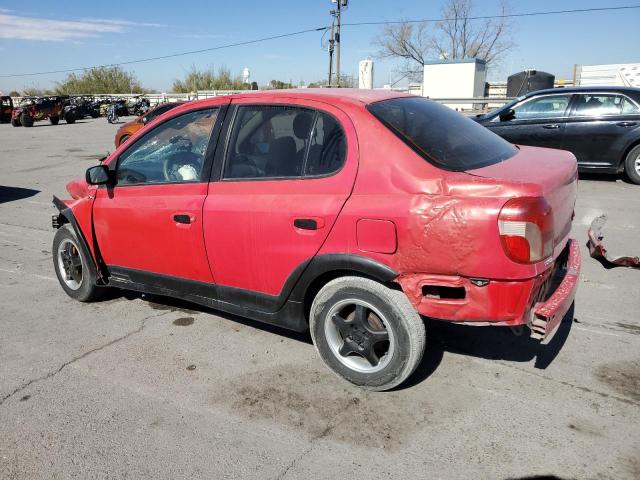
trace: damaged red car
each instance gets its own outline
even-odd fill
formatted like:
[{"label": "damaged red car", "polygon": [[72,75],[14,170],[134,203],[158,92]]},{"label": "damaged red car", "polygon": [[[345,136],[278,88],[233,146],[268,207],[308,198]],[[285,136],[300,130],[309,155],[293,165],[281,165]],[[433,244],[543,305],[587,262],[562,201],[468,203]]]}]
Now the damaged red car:
[{"label": "damaged red car", "polygon": [[73,199],[53,201],[61,212],[52,219],[57,230],[53,243],[54,268],[65,293],[80,301],[94,300],[108,287],[166,295],[301,332],[309,330],[320,356],[334,372],[356,385],[385,391],[400,384],[415,370],[425,351],[425,318],[480,325],[528,326],[534,338],[544,338],[555,329],[573,302],[580,265],[579,245],[570,236],[577,186],[576,158],[564,151],[512,145],[470,119],[425,98],[380,91],[329,89],[309,89],[233,95],[189,103],[171,110],[135,134],[100,164],[67,186]]}]

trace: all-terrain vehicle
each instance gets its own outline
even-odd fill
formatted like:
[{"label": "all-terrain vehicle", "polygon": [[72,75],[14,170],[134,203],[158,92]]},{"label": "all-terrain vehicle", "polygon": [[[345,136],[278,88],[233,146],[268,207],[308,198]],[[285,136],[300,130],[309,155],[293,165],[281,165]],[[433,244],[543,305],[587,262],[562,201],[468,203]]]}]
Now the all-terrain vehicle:
[{"label": "all-terrain vehicle", "polygon": [[32,127],[35,121],[49,119],[52,125],[57,125],[61,117],[69,124],[75,123],[76,118],[75,109],[67,104],[69,96],[48,96],[46,97],[29,97],[23,98],[19,106],[13,110],[11,121],[12,125],[16,127],[21,126]]},{"label": "all-terrain vehicle", "polygon": [[0,123],[10,123],[13,109],[13,99],[9,96],[0,96]]},{"label": "all-terrain vehicle", "polygon": [[72,97],[69,103],[69,106],[73,106],[75,110],[76,119],[82,119],[87,117],[96,118],[100,117],[99,106],[91,97],[81,96],[83,97]]}]

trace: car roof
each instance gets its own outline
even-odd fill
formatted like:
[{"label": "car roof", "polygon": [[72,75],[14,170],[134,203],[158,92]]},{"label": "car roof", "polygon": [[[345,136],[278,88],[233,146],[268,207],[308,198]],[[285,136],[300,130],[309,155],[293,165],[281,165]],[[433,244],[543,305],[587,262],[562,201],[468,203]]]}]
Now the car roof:
[{"label": "car roof", "polygon": [[379,90],[348,88],[300,88],[298,89],[266,90],[264,91],[250,91],[231,95],[232,98],[268,98],[272,99],[285,98],[295,98],[321,101],[331,103],[369,104],[394,98],[400,98],[410,96],[410,94],[394,92],[389,90]]},{"label": "car roof", "polygon": [[621,86],[583,86],[579,87],[566,87],[568,88],[561,87],[539,90],[530,92],[524,96],[528,97],[542,94],[557,93],[574,93],[597,92],[618,92],[622,93],[624,92],[640,94],[640,88]]}]

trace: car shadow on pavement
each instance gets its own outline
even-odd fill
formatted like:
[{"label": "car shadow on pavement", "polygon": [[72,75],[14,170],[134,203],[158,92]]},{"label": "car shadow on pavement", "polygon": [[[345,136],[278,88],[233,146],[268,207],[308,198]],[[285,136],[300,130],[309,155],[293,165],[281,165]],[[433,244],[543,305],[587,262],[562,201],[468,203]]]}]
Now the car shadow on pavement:
[{"label": "car shadow on pavement", "polygon": [[545,369],[552,363],[559,353],[567,340],[574,321],[574,307],[572,306],[548,342],[541,343],[529,337],[529,331],[525,329],[521,336],[516,336],[509,327],[477,327],[427,319],[426,323],[427,335],[427,347],[422,361],[414,373],[399,389],[409,388],[421,382],[430,376],[437,368],[446,352],[472,356],[492,360],[501,360],[511,362],[528,362],[535,359],[534,368],[539,369]]},{"label": "car shadow on pavement", "polygon": [[[501,360],[511,362],[528,362],[535,359],[534,365],[535,369],[546,369],[557,356],[567,340],[574,321],[574,305],[567,313],[549,341],[544,344],[530,338],[526,328],[521,336],[516,336],[509,327],[477,327],[436,320],[426,319],[427,343],[423,358],[416,370],[407,380],[394,390],[403,390],[417,385],[433,374],[440,364],[445,352],[466,355],[493,360]],[[123,290],[113,289],[105,297],[103,301],[135,300],[142,299],[153,309],[185,313],[208,313],[239,324],[312,345],[312,341],[309,332],[301,333],[216,310],[178,299]]]},{"label": "car shadow on pavement", "polygon": [[4,186],[0,185],[0,204],[12,201],[19,200],[31,197],[41,192],[38,190],[18,187]]},{"label": "car shadow on pavement", "polygon": [[156,310],[162,310],[185,313],[204,313],[211,314],[232,322],[278,335],[309,344],[313,344],[309,332],[300,333],[277,326],[268,324],[232,314],[213,309],[183,300],[173,298],[116,289],[111,289],[102,300],[104,301],[112,301],[121,299],[132,300],[140,299],[148,303],[150,307]]}]

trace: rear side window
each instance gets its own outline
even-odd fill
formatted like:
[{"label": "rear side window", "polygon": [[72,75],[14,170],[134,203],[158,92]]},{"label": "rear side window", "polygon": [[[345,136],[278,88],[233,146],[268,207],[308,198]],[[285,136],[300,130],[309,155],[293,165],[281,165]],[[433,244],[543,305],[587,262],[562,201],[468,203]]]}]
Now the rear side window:
[{"label": "rear side window", "polygon": [[368,110],[396,135],[424,159],[441,168],[453,171],[461,171],[478,168],[500,162],[515,155],[517,149],[512,145],[476,122],[438,103],[419,97],[407,97],[378,102],[368,106]]},{"label": "rear side window", "polygon": [[224,179],[250,179],[297,178],[330,174],[340,169],[345,159],[346,145],[343,131],[338,122],[328,115],[311,109],[279,105],[248,105],[238,107],[227,147],[224,175]]},{"label": "rear side window", "polygon": [[612,115],[619,115],[625,113],[635,113],[632,109],[636,106],[623,96],[614,94],[578,94],[575,103],[574,116],[589,116]]}]

